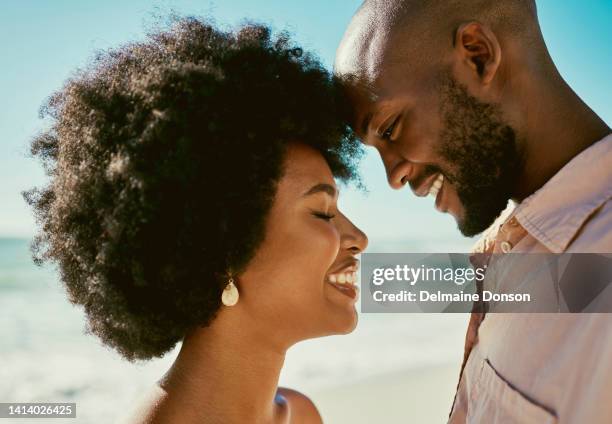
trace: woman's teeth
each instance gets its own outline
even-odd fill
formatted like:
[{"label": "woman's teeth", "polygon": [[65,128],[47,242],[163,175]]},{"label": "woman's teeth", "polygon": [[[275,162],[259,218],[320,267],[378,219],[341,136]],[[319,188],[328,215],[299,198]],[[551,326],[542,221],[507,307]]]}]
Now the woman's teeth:
[{"label": "woman's teeth", "polygon": [[444,177],[443,174],[439,174],[437,178],[434,181],[432,185],[429,190],[429,194],[435,197],[438,193],[442,187],[444,181]]},{"label": "woman's teeth", "polygon": [[328,277],[328,281],[331,283],[337,283],[344,284],[348,283],[353,285],[357,283],[357,273],[355,272],[346,272],[342,273],[330,274]]}]

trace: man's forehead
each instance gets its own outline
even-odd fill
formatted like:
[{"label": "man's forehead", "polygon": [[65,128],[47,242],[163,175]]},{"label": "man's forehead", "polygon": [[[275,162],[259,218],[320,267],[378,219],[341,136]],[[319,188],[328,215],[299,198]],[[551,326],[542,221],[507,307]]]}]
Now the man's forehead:
[{"label": "man's forehead", "polygon": [[369,11],[360,12],[354,16],[337,50],[334,68],[335,73],[342,76],[351,75],[358,77],[360,81],[369,82],[376,80],[384,62],[388,42],[391,35],[389,24],[380,18],[375,16]]},{"label": "man's forehead", "polygon": [[[392,68],[382,69],[378,70],[377,75],[372,78],[362,75],[353,75],[342,77],[343,84],[348,100],[351,102],[353,111],[353,120],[357,119],[360,120],[358,115],[371,112],[402,101],[406,96],[406,90],[416,83],[408,77],[415,74],[409,71],[405,72],[396,66]],[[405,69],[410,69],[408,64]]]},{"label": "man's forehead", "polygon": [[350,81],[344,81],[344,86],[347,100],[350,102],[351,108],[350,125],[358,134],[362,132],[362,129],[360,123],[363,122],[365,115],[371,112],[379,97],[366,81],[355,78],[351,78]]},{"label": "man's forehead", "polygon": [[371,42],[363,46],[355,45],[338,49],[335,72],[351,90],[360,96],[371,101],[375,101],[389,96],[394,97],[398,92],[413,86],[420,79],[432,73],[435,66],[435,60],[423,58],[409,52],[419,47],[403,45],[397,34],[373,35]]}]

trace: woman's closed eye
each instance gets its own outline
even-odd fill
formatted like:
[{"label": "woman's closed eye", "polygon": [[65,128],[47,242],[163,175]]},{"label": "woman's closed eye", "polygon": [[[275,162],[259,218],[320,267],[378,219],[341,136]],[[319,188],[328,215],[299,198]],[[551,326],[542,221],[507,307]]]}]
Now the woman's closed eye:
[{"label": "woman's closed eye", "polygon": [[322,219],[326,221],[329,221],[335,217],[335,215],[333,214],[329,214],[324,212],[320,212],[314,211],[312,212],[313,216],[314,216],[320,219]]}]

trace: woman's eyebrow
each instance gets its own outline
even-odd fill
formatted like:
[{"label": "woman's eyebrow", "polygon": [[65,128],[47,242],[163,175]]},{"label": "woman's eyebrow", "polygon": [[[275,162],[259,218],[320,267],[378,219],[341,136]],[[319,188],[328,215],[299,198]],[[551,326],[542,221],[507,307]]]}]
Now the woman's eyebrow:
[{"label": "woman's eyebrow", "polygon": [[303,196],[307,196],[322,192],[327,194],[333,197],[337,196],[338,192],[336,188],[333,186],[329,184],[325,183],[320,183],[315,185],[307,191]]}]

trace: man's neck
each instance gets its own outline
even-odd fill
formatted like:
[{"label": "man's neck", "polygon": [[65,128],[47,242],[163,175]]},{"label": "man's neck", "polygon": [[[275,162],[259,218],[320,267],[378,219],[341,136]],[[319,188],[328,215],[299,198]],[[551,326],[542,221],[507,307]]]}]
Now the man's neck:
[{"label": "man's neck", "polygon": [[521,201],[540,188],[573,158],[590,146],[610,133],[608,125],[576,95],[570,87],[558,76],[546,81],[530,82],[528,100],[522,102],[524,106],[520,112],[524,119],[523,131],[520,135],[524,160],[523,171],[517,182],[513,200]]}]

